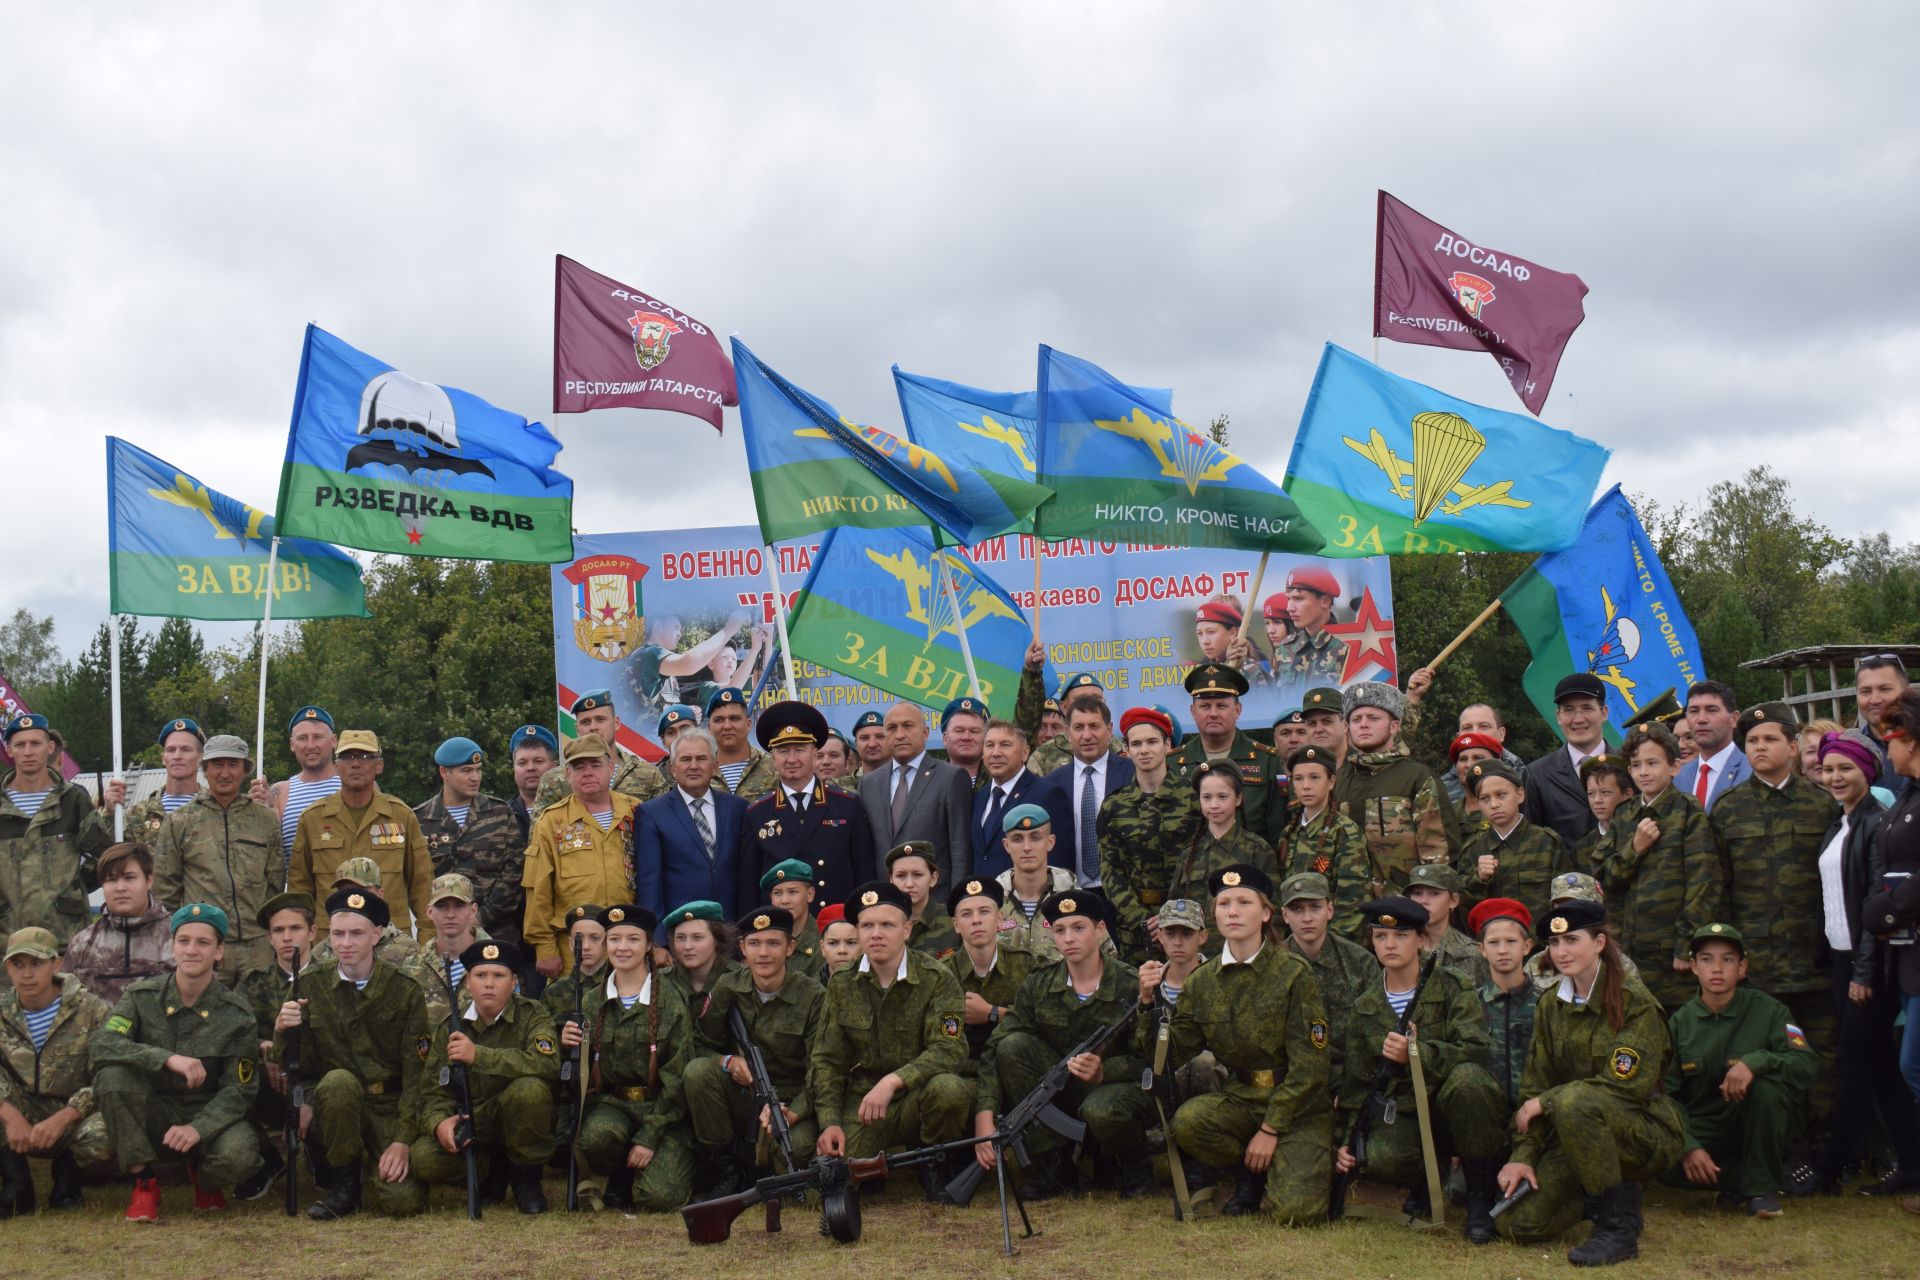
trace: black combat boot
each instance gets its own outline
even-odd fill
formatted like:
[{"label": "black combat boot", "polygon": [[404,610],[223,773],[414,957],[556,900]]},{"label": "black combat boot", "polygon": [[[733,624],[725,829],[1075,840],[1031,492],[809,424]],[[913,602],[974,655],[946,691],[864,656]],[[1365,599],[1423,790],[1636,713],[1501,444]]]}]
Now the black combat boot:
[{"label": "black combat boot", "polygon": [[77,1161],[70,1151],[63,1151],[51,1161],[52,1183],[49,1198],[49,1207],[56,1210],[69,1210],[83,1207],[84,1203],[82,1174]]},{"label": "black combat boot", "polygon": [[705,1198],[717,1198],[738,1193],[744,1186],[743,1176],[731,1143],[712,1148],[702,1147],[699,1156],[699,1164],[707,1179],[706,1190],[702,1193]]},{"label": "black combat boot", "polygon": [[1584,1196],[1586,1216],[1593,1224],[1592,1232],[1586,1241],[1570,1250],[1566,1258],[1574,1266],[1599,1266],[1616,1264],[1636,1257],[1639,1231],[1637,1226],[1632,1184],[1620,1184],[1596,1196]]},{"label": "black combat boot", "polygon": [[358,1160],[346,1165],[329,1167],[329,1183],[325,1195],[307,1209],[307,1216],[314,1221],[333,1221],[343,1219],[357,1212],[361,1203],[363,1168]]},{"label": "black combat boot", "polygon": [[604,1209],[624,1213],[630,1212],[633,1207],[633,1189],[635,1178],[635,1171],[629,1167],[622,1166],[619,1170],[608,1176],[601,1198]]},{"label": "black combat boot", "polygon": [[270,1189],[273,1182],[286,1167],[285,1159],[271,1143],[262,1142],[262,1163],[260,1169],[236,1186],[235,1195],[239,1200],[251,1201],[259,1199]]},{"label": "black combat boot", "polygon": [[1185,1159],[1181,1162],[1190,1196],[1218,1184],[1224,1175],[1221,1170],[1207,1163],[1192,1159]]},{"label": "black combat boot", "polygon": [[1155,1183],[1153,1166],[1150,1156],[1142,1152],[1117,1162],[1117,1181],[1121,1200],[1129,1200],[1143,1197],[1155,1192]]},{"label": "black combat boot", "polygon": [[503,1159],[496,1157],[487,1161],[479,1179],[478,1200],[483,1207],[503,1203],[506,1197],[508,1181],[508,1167]]},{"label": "black combat boot", "polygon": [[36,1203],[32,1173],[26,1158],[8,1149],[0,1148],[0,1219],[34,1214]]},{"label": "black combat boot", "polygon": [[530,1165],[507,1165],[509,1181],[517,1210],[524,1215],[537,1215],[547,1213],[549,1206],[541,1181],[542,1170],[538,1164]]},{"label": "black combat boot", "polygon": [[1266,1174],[1254,1174],[1242,1168],[1237,1174],[1236,1188],[1231,1198],[1220,1209],[1222,1216],[1241,1216],[1259,1212],[1266,1185]]},{"label": "black combat boot", "polygon": [[1036,1156],[1017,1192],[1020,1201],[1033,1203],[1055,1198],[1067,1192],[1069,1188],[1062,1175],[1062,1164],[1069,1157],[1062,1150]]},{"label": "black combat boot", "polygon": [[1490,1243],[1495,1239],[1496,1229],[1491,1210],[1499,1198],[1498,1173],[1501,1163],[1498,1159],[1463,1159],[1466,1194],[1466,1215],[1465,1234],[1469,1242],[1477,1245]]},{"label": "black combat boot", "polygon": [[1401,1212],[1411,1218],[1430,1221],[1432,1217],[1432,1209],[1429,1192],[1424,1181],[1407,1191],[1401,1207]]}]

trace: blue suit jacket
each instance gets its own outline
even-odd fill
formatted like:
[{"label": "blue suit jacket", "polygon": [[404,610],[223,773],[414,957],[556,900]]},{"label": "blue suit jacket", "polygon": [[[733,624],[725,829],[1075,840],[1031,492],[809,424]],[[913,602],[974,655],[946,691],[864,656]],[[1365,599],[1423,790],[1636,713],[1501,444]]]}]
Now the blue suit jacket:
[{"label": "blue suit jacket", "polygon": [[[1061,788],[1065,796],[1069,817],[1058,833],[1055,849],[1056,855],[1063,855],[1058,865],[1074,869],[1077,834],[1073,816],[1078,812],[1079,796],[1075,773],[1081,766],[1076,758],[1045,775],[1048,781]],[[1123,755],[1109,754],[1105,774],[1105,794],[1109,795],[1133,781],[1135,768],[1130,760]]]},{"label": "blue suit jacket", "polygon": [[719,902],[728,921],[736,915],[736,860],[747,803],[736,797],[710,789],[715,825],[716,856],[710,861],[681,792],[677,788],[638,807],[634,838],[635,902],[661,915],[689,901],[705,899]]},{"label": "blue suit jacket", "polygon": [[[1002,813],[1021,804],[1037,804],[1048,811],[1056,844],[1049,859],[1051,865],[1072,868],[1073,815],[1064,791],[1050,779],[1024,770],[1001,809]],[[972,875],[982,878],[996,876],[1012,867],[1011,859],[1004,849],[1003,832],[997,821],[990,830],[986,824],[994,783],[989,779],[974,795],[972,818],[973,855],[970,870]]]},{"label": "blue suit jacket", "polygon": [[[1709,778],[1709,792],[1704,808],[1710,812],[1721,796],[1730,788],[1739,784],[1752,776],[1752,769],[1743,752],[1736,748],[1729,757],[1719,776]],[[1696,757],[1680,767],[1673,784],[1675,788],[1690,796],[1694,794],[1700,758]]]}]

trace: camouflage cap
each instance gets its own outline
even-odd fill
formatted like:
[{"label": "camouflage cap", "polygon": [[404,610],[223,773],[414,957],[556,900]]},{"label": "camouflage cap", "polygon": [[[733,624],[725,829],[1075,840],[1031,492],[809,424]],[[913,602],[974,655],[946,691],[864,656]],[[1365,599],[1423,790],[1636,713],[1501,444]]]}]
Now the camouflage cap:
[{"label": "camouflage cap", "polygon": [[1342,714],[1343,693],[1338,687],[1316,687],[1308,690],[1302,700],[1301,713],[1303,717],[1316,712],[1326,712],[1338,716]]},{"label": "camouflage cap", "polygon": [[1355,711],[1365,708],[1376,708],[1384,711],[1394,720],[1405,720],[1405,697],[1399,689],[1388,683],[1376,681],[1361,681],[1347,688],[1341,697],[1341,718],[1350,718]]},{"label": "camouflage cap", "polygon": [[6,953],[1,959],[10,960],[16,956],[23,955],[43,960],[57,959],[60,953],[58,942],[51,931],[37,926],[19,929],[8,936]]},{"label": "camouflage cap", "polygon": [[213,736],[206,741],[202,756],[203,764],[219,760],[233,760],[248,761],[251,757],[247,742],[237,735],[224,734]]},{"label": "camouflage cap", "polygon": [[1207,928],[1203,904],[1191,899],[1175,898],[1164,902],[1155,917],[1159,929],[1178,928],[1199,932]]},{"label": "camouflage cap", "polygon": [[1550,881],[1549,894],[1550,902],[1556,905],[1564,901],[1585,901],[1600,903],[1604,901],[1604,893],[1595,878],[1589,874],[1577,872],[1567,872],[1556,876]]},{"label": "camouflage cap", "polygon": [[1450,864],[1442,863],[1418,863],[1408,871],[1407,885],[1410,891],[1413,887],[1424,886],[1441,889],[1451,893],[1458,893],[1462,887],[1459,873]]},{"label": "camouflage cap", "polygon": [[332,884],[336,887],[342,884],[353,884],[365,887],[380,888],[382,883],[381,870],[377,862],[370,857],[358,856],[344,861],[337,866]]},{"label": "camouflage cap", "polygon": [[334,754],[336,758],[351,752],[359,751],[375,757],[381,755],[381,747],[377,736],[373,731],[361,729],[351,729],[340,732],[337,740]]},{"label": "camouflage cap", "polygon": [[430,883],[429,902],[430,906],[448,900],[455,900],[470,904],[475,901],[473,885],[467,876],[457,873],[449,873],[437,877]]},{"label": "camouflage cap", "polygon": [[1290,875],[1281,883],[1279,905],[1286,906],[1300,900],[1331,900],[1331,891],[1326,877],[1319,873],[1309,871]]},{"label": "camouflage cap", "polygon": [[1725,942],[1734,946],[1744,956],[1746,952],[1744,936],[1737,928],[1729,924],[1716,922],[1701,926],[1692,933],[1690,940],[1690,951],[1697,951],[1704,945],[1711,942]]}]

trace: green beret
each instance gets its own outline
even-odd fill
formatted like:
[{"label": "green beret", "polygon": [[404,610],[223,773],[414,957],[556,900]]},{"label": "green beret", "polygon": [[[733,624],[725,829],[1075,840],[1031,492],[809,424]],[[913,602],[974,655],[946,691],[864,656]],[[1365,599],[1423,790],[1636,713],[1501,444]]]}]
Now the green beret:
[{"label": "green beret", "polygon": [[724,923],[725,917],[724,910],[720,903],[710,900],[695,900],[681,905],[668,913],[661,923],[663,929],[670,931],[680,923],[695,919],[706,920],[716,923]]},{"label": "green beret", "polygon": [[283,892],[268,899],[256,913],[256,921],[263,930],[269,928],[271,919],[281,911],[291,909],[304,911],[310,922],[315,914],[315,901],[311,894],[303,892]]},{"label": "green beret", "polygon": [[208,903],[195,902],[184,905],[172,913],[170,931],[175,934],[186,924],[204,924],[212,927],[223,942],[229,936],[229,922],[227,914],[219,907]]},{"label": "green beret", "polygon": [[786,859],[769,868],[759,880],[759,887],[763,893],[767,892],[774,884],[790,881],[800,881],[810,884],[814,883],[814,869],[810,864],[798,859]]},{"label": "green beret", "polygon": [[1499,759],[1495,758],[1477,762],[1469,767],[1465,785],[1472,794],[1477,795],[1483,781],[1489,778],[1503,778],[1515,786],[1523,785],[1519,773]]}]

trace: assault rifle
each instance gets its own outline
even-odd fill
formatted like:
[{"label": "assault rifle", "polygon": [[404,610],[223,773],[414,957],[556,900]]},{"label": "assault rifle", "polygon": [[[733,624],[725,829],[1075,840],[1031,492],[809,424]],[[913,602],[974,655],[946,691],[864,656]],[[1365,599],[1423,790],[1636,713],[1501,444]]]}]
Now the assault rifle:
[{"label": "assault rifle", "polygon": [[1177,1105],[1173,1077],[1177,1064],[1171,1063],[1169,1057],[1174,1006],[1162,993],[1156,993],[1154,1004],[1156,1016],[1156,1038],[1151,1064],[1142,1071],[1141,1088],[1152,1096],[1166,1141],[1166,1152],[1173,1191],[1175,1221],[1184,1221],[1191,1216],[1191,1198],[1178,1145],[1174,1138],[1170,1122]]},{"label": "assault rifle", "polygon": [[820,1233],[840,1243],[856,1243],[862,1233],[858,1186],[885,1178],[891,1173],[939,1162],[955,1151],[969,1150],[990,1138],[976,1137],[920,1148],[894,1155],[882,1154],[866,1158],[815,1156],[806,1166],[794,1171],[761,1179],[742,1192],[682,1207],[681,1211],[692,1245],[718,1244],[729,1238],[733,1221],[754,1204],[764,1204],[767,1233],[780,1232],[782,1199],[817,1192],[821,1200]]},{"label": "assault rifle", "polygon": [[[475,1133],[469,1071],[466,1064],[452,1062],[450,1058],[440,1071],[439,1084],[452,1090],[458,1110],[454,1132],[455,1147],[464,1153],[467,1216],[471,1220],[481,1219],[480,1185],[474,1141]],[[450,965],[443,968],[441,975],[450,1003],[448,1019],[449,1034],[467,1034]]]},{"label": "assault rifle", "polygon": [[[1399,1070],[1398,1065],[1381,1057],[1369,1092],[1359,1109],[1345,1144],[1353,1160],[1353,1167],[1345,1173],[1336,1173],[1332,1185],[1329,1207],[1329,1221],[1338,1221],[1343,1214],[1347,1195],[1352,1181],[1365,1170],[1367,1141],[1377,1113],[1385,1123],[1393,1124],[1397,1108],[1387,1095]],[[1438,960],[1437,949],[1427,957],[1414,991],[1396,1025],[1396,1032],[1404,1036]]]},{"label": "assault rifle", "polygon": [[[285,1210],[286,1216],[297,1216],[299,1211],[298,1198],[299,1115],[305,1100],[304,1083],[301,1078],[300,1043],[300,1026],[287,1028],[283,1035],[282,1070],[288,1087],[283,1126],[283,1139],[286,1149]],[[298,976],[301,966],[300,949],[296,946],[292,953],[289,981],[290,999],[298,1001]]]},{"label": "assault rifle", "polygon": [[767,1109],[768,1129],[784,1160],[786,1169],[791,1172],[797,1168],[792,1147],[790,1128],[779,1094],[772,1080],[763,1054],[753,1039],[737,1004],[729,1007],[727,1019],[729,1030],[750,1070],[754,1103]]},{"label": "assault rifle", "polygon": [[[565,1051],[560,1074],[562,1083],[571,1087],[569,1102],[574,1113],[572,1131],[567,1158],[566,1207],[569,1212],[577,1212],[579,1208],[579,1178],[578,1137],[588,1083],[582,1070],[582,1047],[576,1046]],[[583,938],[577,932],[572,939],[574,990],[572,1022],[584,1032],[584,1006]]]}]

